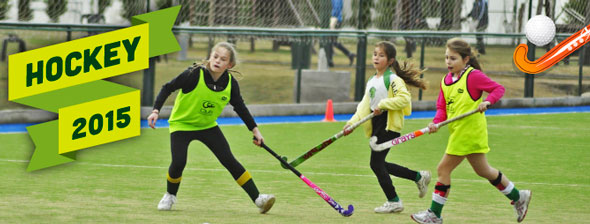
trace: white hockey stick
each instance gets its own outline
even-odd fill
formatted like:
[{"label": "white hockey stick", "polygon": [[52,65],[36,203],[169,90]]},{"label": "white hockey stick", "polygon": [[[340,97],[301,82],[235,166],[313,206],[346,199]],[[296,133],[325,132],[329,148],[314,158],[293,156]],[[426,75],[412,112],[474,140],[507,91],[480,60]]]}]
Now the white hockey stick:
[{"label": "white hockey stick", "polygon": [[[420,136],[424,134],[429,133],[429,127],[424,128],[393,139],[380,144],[376,144],[377,139],[376,136],[371,137],[370,141],[370,145],[373,151],[382,151],[389,148]],[[478,112],[478,108],[471,111],[460,115],[451,119],[436,124],[437,129],[450,123],[454,121],[458,120],[475,113]]]}]

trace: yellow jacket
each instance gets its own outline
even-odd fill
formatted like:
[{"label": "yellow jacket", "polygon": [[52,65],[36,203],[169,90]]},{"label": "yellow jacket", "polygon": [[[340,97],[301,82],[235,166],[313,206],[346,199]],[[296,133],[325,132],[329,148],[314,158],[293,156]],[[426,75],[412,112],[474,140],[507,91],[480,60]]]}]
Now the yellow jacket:
[{"label": "yellow jacket", "polygon": [[[388,98],[384,99],[379,102],[378,107],[383,110],[387,109],[388,115],[386,130],[401,132],[404,124],[404,116],[409,116],[411,113],[411,93],[407,90],[405,82],[399,77],[395,75],[388,89]],[[370,108],[370,99],[365,90],[363,98],[358,105],[355,113],[347,123],[350,125],[361,120],[363,118],[367,116],[372,112]],[[372,133],[372,125],[369,120],[362,125],[365,131],[366,137],[371,137]]]}]

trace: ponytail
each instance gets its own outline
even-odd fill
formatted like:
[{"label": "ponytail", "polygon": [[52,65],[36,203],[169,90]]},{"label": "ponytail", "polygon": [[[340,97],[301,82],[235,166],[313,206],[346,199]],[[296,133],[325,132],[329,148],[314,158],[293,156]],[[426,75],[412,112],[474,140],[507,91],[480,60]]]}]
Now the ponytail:
[{"label": "ponytail", "polygon": [[406,61],[403,62],[401,67],[397,60],[394,60],[393,64],[391,66],[392,68],[399,77],[403,79],[405,83],[422,89],[425,90],[426,88],[426,82],[422,79],[419,76],[426,70],[421,70],[415,67],[413,63]]},{"label": "ponytail", "polygon": [[473,51],[471,46],[465,41],[459,38],[452,38],[447,41],[447,48],[458,53],[463,59],[469,56],[470,60],[469,58],[468,64],[474,68],[479,70],[482,71],[481,65],[480,64],[476,56],[477,54]]},{"label": "ponytail", "polygon": [[470,58],[468,62],[472,67],[481,71],[483,71],[479,62],[476,56],[477,55],[472,52],[471,53]]},{"label": "ponytail", "polygon": [[426,88],[426,82],[418,76],[426,70],[421,70],[415,67],[414,64],[407,61],[403,62],[402,67],[398,62],[395,58],[396,58],[396,50],[394,44],[388,41],[382,41],[378,43],[377,42],[376,47],[380,47],[385,53],[388,61],[394,58],[394,61],[391,67],[399,77],[403,79],[405,83],[425,90]]}]

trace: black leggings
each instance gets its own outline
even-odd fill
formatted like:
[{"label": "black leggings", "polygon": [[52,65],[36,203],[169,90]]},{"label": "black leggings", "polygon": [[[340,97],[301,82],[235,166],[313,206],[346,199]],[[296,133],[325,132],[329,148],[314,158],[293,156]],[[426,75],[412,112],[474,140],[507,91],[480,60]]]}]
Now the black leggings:
[{"label": "black leggings", "polygon": [[218,126],[209,129],[196,131],[178,131],[171,133],[171,149],[172,161],[168,171],[171,178],[177,178],[181,177],[187,161],[187,151],[189,143],[194,140],[198,140],[205,144],[211,151],[226,169],[230,172],[234,179],[238,179],[245,171],[244,167],[237,161],[231,152],[228,142]]},{"label": "black leggings", "polygon": [[[382,151],[378,152],[371,150],[370,166],[377,178],[380,185],[386,196],[388,200],[394,199],[397,195],[391,179],[390,174],[398,177],[410,180],[415,181],[417,174],[417,172],[404,167],[394,163],[390,163],[385,161],[385,159],[390,149],[387,149]],[[396,132],[388,131],[382,130],[384,131],[379,131],[374,135],[378,137],[377,144],[379,144],[400,136],[400,134]]]}]

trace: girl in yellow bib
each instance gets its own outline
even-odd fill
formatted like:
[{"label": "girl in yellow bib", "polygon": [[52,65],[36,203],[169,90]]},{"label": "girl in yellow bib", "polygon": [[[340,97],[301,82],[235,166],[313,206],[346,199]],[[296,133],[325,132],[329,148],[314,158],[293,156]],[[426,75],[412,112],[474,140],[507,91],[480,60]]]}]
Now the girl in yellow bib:
[{"label": "girl in yellow bib", "polygon": [[[472,52],[470,45],[465,41],[458,38],[448,39],[445,59],[449,72],[441,81],[441,89],[437,103],[437,112],[433,121],[429,126],[429,134],[437,131],[435,124],[476,109],[481,111],[449,124],[449,130],[450,134],[445,154],[439,163],[437,168],[438,178],[433,195],[430,209],[411,215],[412,219],[419,223],[442,223],[441,212],[449,194],[451,183],[451,172],[466,158],[476,173],[487,180],[511,200],[516,212],[518,223],[523,220],[527,211],[531,196],[531,190],[517,190],[513,183],[499,171],[489,165],[485,155],[489,151],[486,119],[484,113],[489,106],[497,102],[504,94],[504,87],[493,81],[482,72],[479,62]],[[481,99],[483,91],[489,93],[485,100]]]},{"label": "girl in yellow bib", "polygon": [[[377,144],[399,137],[404,124],[404,116],[411,115],[411,95],[407,89],[406,84],[425,89],[425,83],[419,77],[422,71],[405,62],[401,67],[396,58],[396,49],[392,43],[384,41],[377,43],[372,57],[373,65],[377,73],[367,81],[366,91],[362,100],[358,105],[355,113],[344,128],[346,136],[350,133],[346,129],[353,123],[372,113],[376,115],[370,121],[364,124],[366,137],[377,136]],[[401,212],[403,208],[402,202],[395,190],[390,175],[392,175],[413,181],[418,185],[419,197],[423,197],[427,191],[427,187],[430,181],[430,171],[415,171],[394,163],[384,161],[390,149],[382,151],[371,151],[370,165],[387,199],[383,205],[374,209],[375,213],[388,213]]]},{"label": "girl in yellow bib", "polygon": [[238,83],[229,70],[236,65],[236,52],[233,46],[226,42],[221,42],[213,47],[208,61],[203,65],[195,65],[190,67],[174,79],[163,86],[154,104],[153,112],[147,119],[150,127],[155,128],[155,123],[158,118],[159,112],[166,99],[173,91],[181,90],[178,94],[169,120],[172,161],[169,167],[167,177],[167,191],[157,206],[159,210],[169,210],[176,201],[176,196],[182,177],[182,173],[186,165],[188,146],[192,140],[199,140],[207,146],[221,163],[231,174],[235,180],[246,192],[259,209],[260,213],[265,213],[273,206],[275,199],[273,195],[265,194],[260,194],[249,172],[235,159],[230,150],[229,145],[216,121],[225,106],[229,103],[255,137],[254,144],[259,146],[263,142],[263,138],[253,118],[250,114],[240,94]]}]

